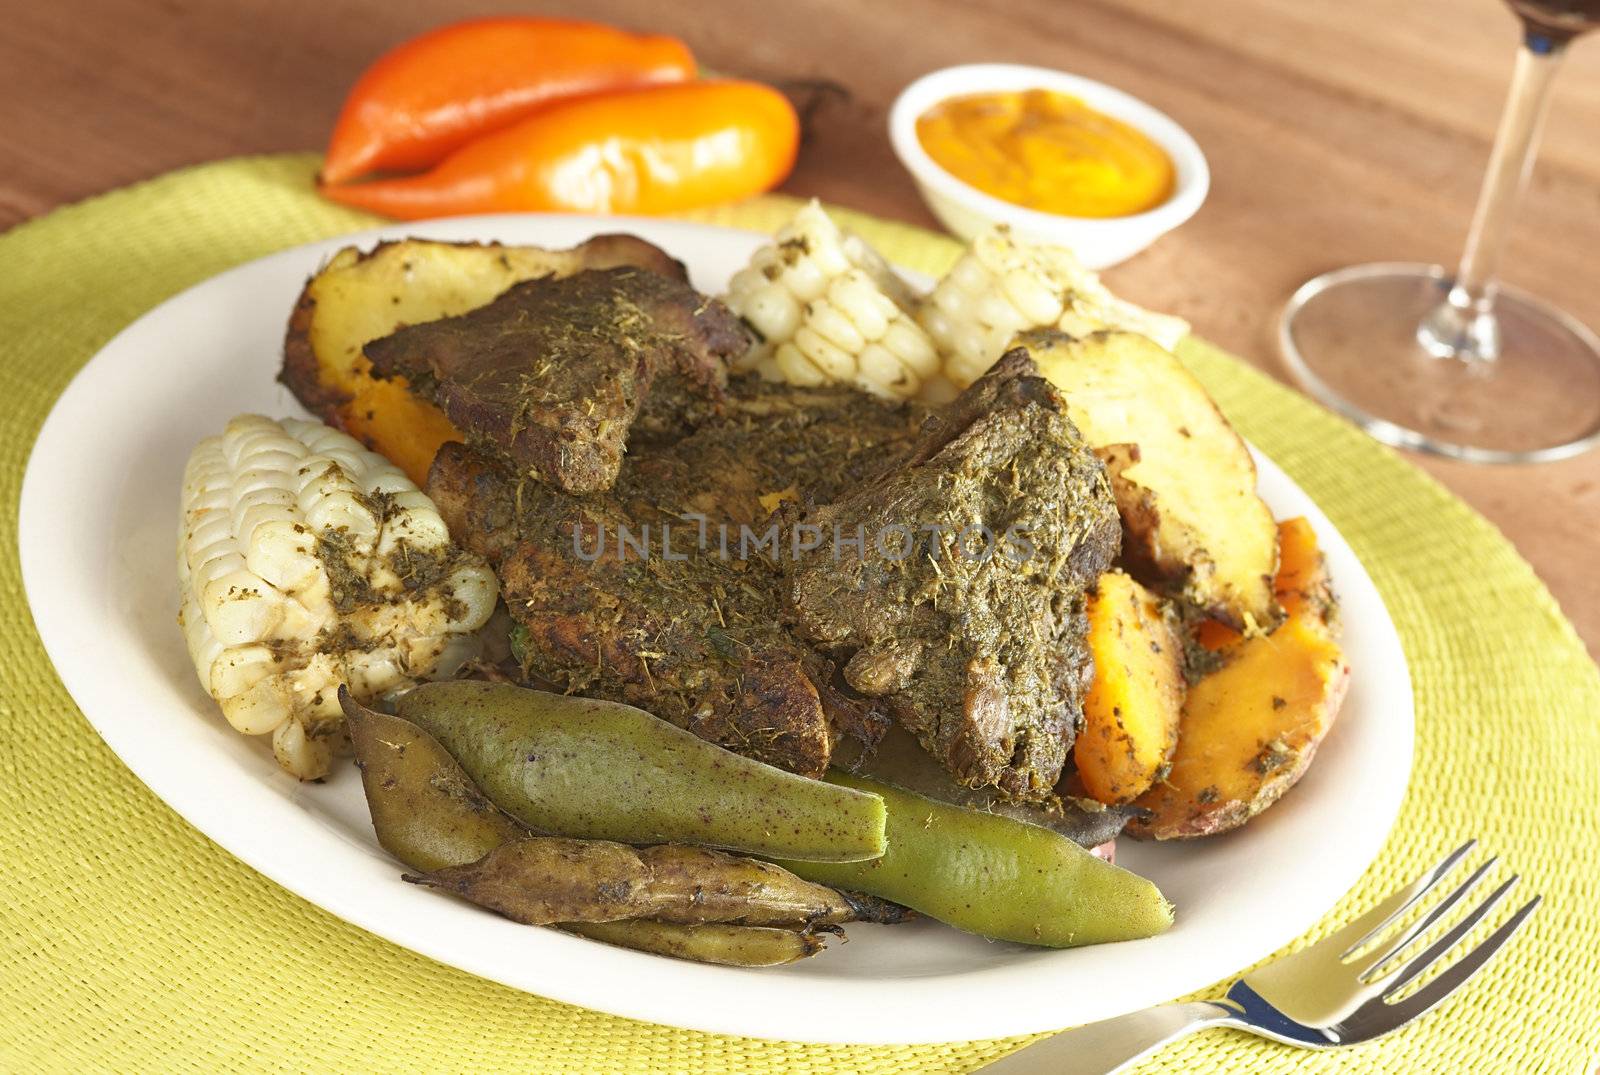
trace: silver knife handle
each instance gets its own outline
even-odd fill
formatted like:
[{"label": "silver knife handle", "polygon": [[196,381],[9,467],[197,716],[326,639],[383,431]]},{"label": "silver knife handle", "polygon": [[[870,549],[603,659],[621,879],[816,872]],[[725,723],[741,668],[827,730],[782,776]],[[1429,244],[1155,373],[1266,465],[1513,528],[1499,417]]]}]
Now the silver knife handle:
[{"label": "silver knife handle", "polygon": [[1224,1005],[1211,1002],[1192,1002],[1158,1006],[1068,1030],[1030,1045],[981,1069],[984,1075],[1110,1075],[1165,1044],[1202,1028],[1236,1024],[1233,1011]]}]

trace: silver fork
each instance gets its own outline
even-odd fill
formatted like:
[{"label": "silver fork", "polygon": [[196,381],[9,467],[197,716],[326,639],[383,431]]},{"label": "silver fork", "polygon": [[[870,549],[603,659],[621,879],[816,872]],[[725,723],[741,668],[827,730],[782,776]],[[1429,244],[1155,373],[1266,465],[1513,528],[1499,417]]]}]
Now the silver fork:
[{"label": "silver fork", "polygon": [[1058,1075],[1109,1075],[1171,1041],[1203,1028],[1230,1027],[1303,1048],[1327,1049],[1376,1039],[1423,1015],[1470,979],[1527,920],[1541,900],[1536,895],[1492,933],[1421,989],[1398,1001],[1389,999],[1437,963],[1495,907],[1518,880],[1514,874],[1426,949],[1403,960],[1400,955],[1452,911],[1480,882],[1496,861],[1491,858],[1396,940],[1377,944],[1391,926],[1458,866],[1476,842],[1471,839],[1429,871],[1338,932],[1312,946],[1266,965],[1233,984],[1224,1000],[1168,1004],[1069,1030],[1009,1055],[982,1070],[987,1075],[1023,1075],[1048,1072]]}]

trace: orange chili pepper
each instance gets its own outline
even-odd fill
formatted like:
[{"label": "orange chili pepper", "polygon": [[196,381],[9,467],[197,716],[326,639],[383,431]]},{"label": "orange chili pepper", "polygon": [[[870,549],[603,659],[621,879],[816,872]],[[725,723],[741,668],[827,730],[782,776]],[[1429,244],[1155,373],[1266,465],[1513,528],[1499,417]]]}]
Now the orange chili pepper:
[{"label": "orange chili pepper", "polygon": [[556,102],[512,126],[469,143],[425,174],[342,186],[323,186],[323,195],[345,204],[402,219],[506,211],[559,211],[656,214],[733,200],[757,194],[779,183],[793,167],[800,127],[792,104],[775,89],[755,82],[700,81]]},{"label": "orange chili pepper", "polygon": [[414,171],[430,167],[477,136],[513,123],[550,101],[563,97],[693,79],[696,61],[682,42],[668,36],[635,34],[598,24],[545,18],[507,17],[469,20],[430,31],[387,52],[362,74],[347,98],[331,136],[322,173],[323,182],[340,183],[374,171]]}]

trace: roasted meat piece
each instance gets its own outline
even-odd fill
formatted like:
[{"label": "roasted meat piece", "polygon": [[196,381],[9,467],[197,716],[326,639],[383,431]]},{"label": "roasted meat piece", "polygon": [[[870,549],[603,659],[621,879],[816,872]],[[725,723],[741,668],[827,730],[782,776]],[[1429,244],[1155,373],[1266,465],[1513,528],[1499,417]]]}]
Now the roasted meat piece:
[{"label": "roasted meat piece", "polygon": [[805,392],[740,378],[732,384],[720,415],[686,437],[630,453],[611,491],[580,497],[513,476],[478,449],[450,443],[436,457],[429,484],[453,535],[498,565],[527,675],[535,682],[588,695],[630,702],[734,750],[807,775],[821,775],[842,735],[871,744],[887,721],[871,703],[838,688],[833,663],[793,635],[786,622],[771,513],[779,503],[835,495],[910,446],[922,415],[913,407],[886,404],[850,389]]},{"label": "roasted meat piece", "polygon": [[720,542],[717,523],[737,525],[764,523],[779,505],[830,501],[909,451],[927,410],[915,404],[892,403],[849,387],[799,388],[743,375],[732,379],[715,419],[701,422],[691,435],[632,454],[615,491],[636,512],[663,508],[679,519],[705,516],[709,539]]},{"label": "roasted meat piece", "polygon": [[[502,563],[504,595],[520,630],[520,647],[526,670],[562,690],[632,703],[739,753],[810,776],[821,776],[831,757],[835,734],[822,699],[834,676],[828,663],[782,628],[779,592],[768,566],[750,561],[742,573],[693,550],[693,527],[673,531],[676,554],[690,556],[685,562],[667,562],[659,534],[652,532],[649,560],[619,547],[620,526],[640,535],[642,525],[624,513],[552,498],[539,523],[550,531],[549,541],[530,536]],[[579,552],[601,551],[593,562],[585,562]]]},{"label": "roasted meat piece", "polygon": [[280,379],[311,412],[391,460],[420,486],[439,445],[460,435],[429,399],[410,394],[404,381],[375,378],[363,353],[364,345],[407,326],[458,315],[488,303],[511,286],[525,280],[631,265],[687,282],[686,269],[666,252],[634,235],[599,235],[568,249],[415,239],[381,242],[365,253],[353,245],[341,249],[308,280],[293,310],[286,335]]},{"label": "roasted meat piece", "polygon": [[897,465],[826,505],[792,513],[785,544],[816,547],[783,563],[793,615],[800,634],[843,665],[844,679],[856,692],[879,699],[964,786],[992,787],[1013,800],[1036,801],[1051,796],[1081,719],[1081,700],[1092,671],[1085,646],[1084,592],[1109,567],[1118,550],[1121,528],[1105,471],[1067,417],[1062,401],[1024,352],[1013,352],[949,406],[930,416],[910,453]]},{"label": "roasted meat piece", "polygon": [[644,411],[652,433],[665,433],[693,398],[717,400],[726,381],[726,362],[749,346],[748,332],[729,310],[677,279],[629,266],[530,280],[513,286],[493,302],[462,315],[408,327],[366,345],[364,351],[378,377],[405,376],[415,389],[429,396],[468,438],[504,460],[512,469],[574,494],[608,489],[618,474],[631,427]]},{"label": "roasted meat piece", "polygon": [[[457,541],[495,562],[519,633],[526,674],[535,682],[639,705],[733,749],[800,772],[820,774],[842,734],[871,744],[891,713],[963,784],[1026,802],[1050,797],[1081,717],[1081,697],[1091,671],[1084,641],[1083,592],[1112,562],[1121,532],[1104,470],[1078,437],[1054,392],[1020,352],[941,411],[883,402],[851,389],[804,390],[735,377],[713,415],[682,436],[652,435],[629,453],[609,491],[580,497],[510,473],[481,449],[449,444],[437,456],[428,487]],[[876,541],[908,528],[908,556],[889,556]],[[995,546],[985,558],[961,556],[984,532]]]},{"label": "roasted meat piece", "polygon": [[[803,389],[741,375],[731,380],[716,415],[686,437],[650,439],[630,452],[605,503],[625,509],[632,521],[676,522],[675,533],[697,532],[703,516],[706,541],[720,549],[724,526],[736,549],[741,523],[764,534],[762,525],[780,504],[830,501],[908,453],[918,438],[928,409],[915,404],[891,403],[847,387]],[[536,528],[549,500],[508,472],[486,453],[460,444],[446,444],[436,459],[426,487],[457,540],[497,565],[527,532]]]}]

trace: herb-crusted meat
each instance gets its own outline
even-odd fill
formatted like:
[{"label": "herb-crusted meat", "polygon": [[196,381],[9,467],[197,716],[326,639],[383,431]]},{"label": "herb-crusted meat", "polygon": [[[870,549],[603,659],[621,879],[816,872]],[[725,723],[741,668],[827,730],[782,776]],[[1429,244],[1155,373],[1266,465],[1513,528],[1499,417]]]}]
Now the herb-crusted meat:
[{"label": "herb-crusted meat", "polygon": [[[487,437],[439,451],[427,486],[458,541],[496,563],[518,634],[525,677],[539,684],[634,704],[735,750],[798,772],[821,775],[842,735],[874,743],[892,715],[962,784],[1020,802],[1050,799],[1077,729],[1090,674],[1083,595],[1117,554],[1120,526],[1104,468],[1080,439],[1057,395],[1018,351],[943,409],[884,402],[849,388],[801,389],[746,377],[698,382],[722,390],[697,397],[692,365],[662,361],[660,378],[616,372],[599,379],[567,378],[552,389],[568,412],[613,414],[607,453],[592,439],[589,463],[605,462],[610,480],[591,464],[551,475]],[[459,352],[511,352],[499,334],[528,303],[513,288],[494,317],[457,319]],[[596,362],[601,351],[637,352],[595,333],[573,363]],[[562,330],[505,329],[518,339],[572,333]],[[630,375],[633,395],[608,395]],[[567,317],[565,300],[539,316]],[[515,398],[550,398],[523,386]]]},{"label": "herb-crusted meat", "polygon": [[[922,436],[904,462],[828,504],[796,515],[791,527],[809,527],[822,544],[799,559],[785,562],[790,602],[801,634],[839,662],[852,689],[882,699],[894,716],[965,786],[993,787],[1014,800],[1038,800],[1052,795],[1081,718],[1081,698],[1092,672],[1085,644],[1084,594],[1117,555],[1121,527],[1105,471],[1068,419],[1059,397],[1023,352],[1014,352],[949,406],[929,417]],[[839,538],[865,538],[849,546]]]},{"label": "herb-crusted meat", "polygon": [[[516,620],[525,675],[563,690],[632,703],[737,751],[809,776],[822,774],[841,735],[871,744],[886,724],[870,702],[840,688],[833,663],[794,635],[788,626],[769,518],[777,504],[836,495],[911,445],[922,413],[914,407],[886,404],[851,389],[799,392],[747,378],[734,381],[720,414],[686,437],[629,454],[611,491],[579,497],[512,476],[479,450],[452,443],[439,452],[428,484],[453,532],[466,545],[498,564],[509,609]],[[622,533],[648,542],[647,555],[618,541]],[[663,544],[670,526],[672,560]]]},{"label": "herb-crusted meat", "polygon": [[[629,454],[606,501],[626,510],[632,523],[668,521],[694,530],[694,516],[705,516],[708,541],[719,542],[718,523],[727,523],[736,545],[738,525],[763,523],[781,503],[829,502],[905,455],[919,438],[927,409],[915,404],[888,402],[848,387],[804,389],[764,381],[754,376],[735,376],[714,416],[702,422],[692,434],[650,439]],[[525,533],[536,527],[548,498],[497,463],[491,454],[459,444],[446,444],[437,456],[426,487],[453,533],[466,546],[498,565]]]},{"label": "herb-crusted meat", "polygon": [[[617,476],[631,427],[651,400],[654,413],[674,413],[690,397],[718,398],[726,379],[726,361],[748,347],[748,331],[721,303],[701,296],[681,280],[629,266],[531,280],[513,286],[493,302],[462,315],[408,327],[366,345],[365,353],[378,376],[404,375],[417,390],[429,395],[466,436],[503,459],[513,468],[568,492],[583,493],[607,489]],[[649,422],[657,432],[664,422]]]},{"label": "herb-crusted meat", "polygon": [[849,387],[799,388],[744,375],[730,380],[727,396],[714,419],[702,422],[690,436],[631,455],[615,490],[635,510],[665,509],[675,518],[704,515],[710,528],[723,521],[732,525],[764,523],[780,504],[830,501],[906,453],[918,435],[926,410],[916,405],[889,402]]}]

